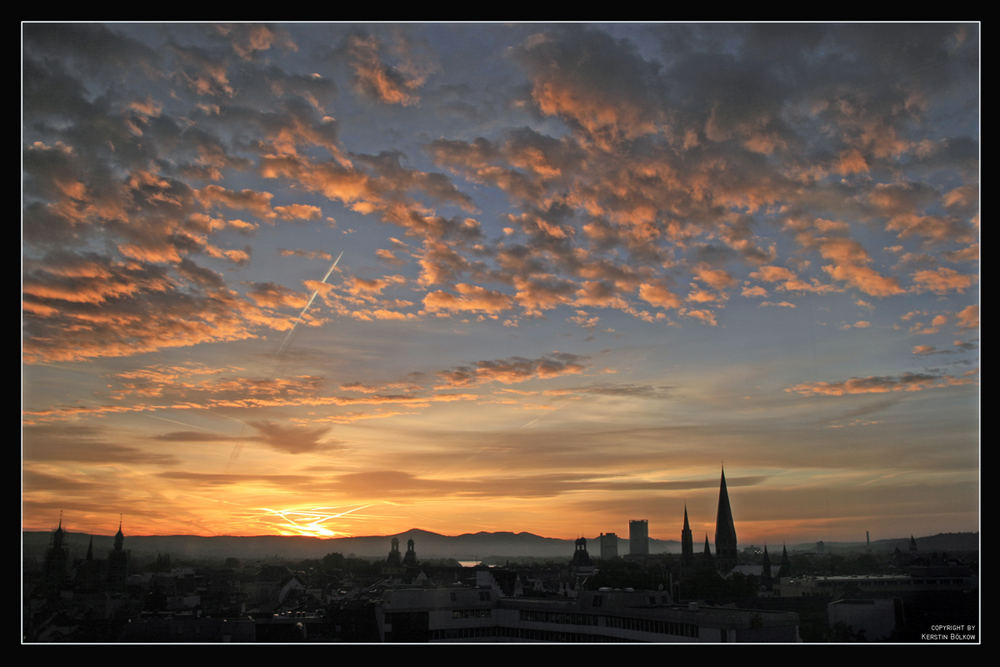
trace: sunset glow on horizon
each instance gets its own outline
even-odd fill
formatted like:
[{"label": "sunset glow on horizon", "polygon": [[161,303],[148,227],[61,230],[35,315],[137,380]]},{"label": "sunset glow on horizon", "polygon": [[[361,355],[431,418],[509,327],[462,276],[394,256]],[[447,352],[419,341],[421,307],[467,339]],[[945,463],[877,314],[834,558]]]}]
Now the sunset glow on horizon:
[{"label": "sunset glow on horizon", "polygon": [[22,529],[81,531],[125,535],[296,535],[331,538],[426,530],[450,535],[504,530],[562,538],[628,533],[629,519],[648,519],[650,537],[678,541],[686,504],[696,544],[713,534],[723,464],[740,544],[879,539],[979,530],[980,72],[979,24],[323,24],[24,23],[22,30]]}]

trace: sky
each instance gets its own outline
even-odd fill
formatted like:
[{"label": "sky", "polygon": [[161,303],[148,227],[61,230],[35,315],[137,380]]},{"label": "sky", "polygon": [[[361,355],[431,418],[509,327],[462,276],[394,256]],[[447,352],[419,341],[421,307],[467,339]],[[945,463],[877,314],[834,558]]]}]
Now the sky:
[{"label": "sky", "polygon": [[980,49],[978,24],[343,23],[227,24],[24,23],[22,27],[21,223],[22,529],[82,532],[135,535],[386,535],[416,528],[452,535],[482,531],[525,531],[558,538],[628,533],[629,519],[647,519],[650,537],[679,540],[685,506],[697,541],[713,535],[723,465],[740,545],[874,539],[979,530],[979,205]]}]

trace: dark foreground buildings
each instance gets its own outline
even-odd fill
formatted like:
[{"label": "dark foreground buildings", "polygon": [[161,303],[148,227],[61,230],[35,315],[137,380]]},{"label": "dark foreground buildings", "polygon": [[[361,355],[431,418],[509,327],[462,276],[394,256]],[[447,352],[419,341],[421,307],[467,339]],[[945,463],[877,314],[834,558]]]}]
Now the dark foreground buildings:
[{"label": "dark foreground buildings", "polygon": [[765,611],[694,605],[676,605],[665,591],[581,590],[575,599],[561,598],[534,599],[499,597],[492,585],[469,589],[405,589],[386,591],[377,613],[380,640],[396,642],[665,642],[799,642],[797,613]]}]

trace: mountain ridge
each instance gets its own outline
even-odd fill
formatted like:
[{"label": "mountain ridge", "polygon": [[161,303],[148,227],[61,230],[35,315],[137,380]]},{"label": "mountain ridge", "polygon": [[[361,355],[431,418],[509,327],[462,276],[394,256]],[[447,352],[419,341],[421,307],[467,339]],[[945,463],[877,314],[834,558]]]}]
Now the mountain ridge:
[{"label": "mountain ridge", "polygon": [[[320,558],[333,552],[364,558],[384,558],[389,552],[392,538],[398,538],[405,550],[406,541],[413,538],[418,558],[473,560],[492,558],[545,558],[568,560],[572,557],[575,540],[547,537],[523,531],[515,533],[509,531],[465,533],[451,536],[415,528],[395,534],[328,538],[305,536],[260,535],[256,536],[125,535],[125,548],[138,556],[154,556],[165,552],[183,558],[270,558],[301,559]],[[916,539],[919,551],[971,551],[979,549],[979,533],[943,533]],[[97,558],[113,547],[113,536],[65,532],[64,540],[72,558],[80,558],[85,554],[92,537]],[[52,531],[24,531],[22,535],[23,556],[41,558],[51,542]],[[872,541],[871,549],[883,553],[898,548],[903,551],[908,550],[910,537]],[[650,538],[650,554],[680,553],[680,541]],[[865,549],[865,542],[825,542],[823,548],[831,554]],[[788,546],[793,551],[816,551],[817,543],[802,543]],[[592,557],[598,557],[600,550],[598,538],[586,538]],[[628,554],[628,540],[618,536],[618,554]],[[749,545],[741,542],[741,549]]]}]

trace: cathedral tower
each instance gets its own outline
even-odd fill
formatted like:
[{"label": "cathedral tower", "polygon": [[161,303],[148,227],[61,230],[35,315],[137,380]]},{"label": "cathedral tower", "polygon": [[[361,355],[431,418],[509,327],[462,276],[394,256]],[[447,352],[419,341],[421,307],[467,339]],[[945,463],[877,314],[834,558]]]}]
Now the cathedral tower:
[{"label": "cathedral tower", "polygon": [[120,517],[119,528],[114,538],[114,548],[110,553],[108,559],[108,581],[109,589],[113,592],[124,592],[126,585],[126,580],[128,573],[128,554],[124,549],[124,537],[122,529],[122,521]]},{"label": "cathedral tower", "polygon": [[720,569],[730,569],[737,564],[737,537],[723,469],[721,477],[719,501],[715,538],[717,564]]},{"label": "cathedral tower", "polygon": [[708,535],[706,533],[705,537],[703,553],[702,552],[700,567],[703,569],[711,569],[713,566],[713,557],[711,551]]},{"label": "cathedral tower", "polygon": [[64,542],[65,534],[61,526],[62,515],[60,514],[59,524],[52,536],[51,544],[45,555],[44,566],[44,574],[45,586],[50,595],[58,596],[59,591],[67,584],[69,554]]},{"label": "cathedral tower", "polygon": [[694,556],[693,551],[693,536],[689,524],[688,514],[686,504],[684,510],[684,519],[682,533],[682,563],[686,565],[692,565]]},{"label": "cathedral tower", "polygon": [[407,540],[407,550],[403,558],[403,565],[407,567],[416,567],[418,563],[415,551],[415,543],[412,538]]},{"label": "cathedral tower", "polygon": [[401,567],[401,555],[399,549],[399,541],[398,537],[393,537],[391,541],[391,550],[387,558],[387,565],[395,567]]},{"label": "cathedral tower", "polygon": [[770,591],[773,589],[773,578],[771,573],[772,567],[766,543],[765,545],[762,560],[762,564],[761,585],[765,590]]}]

